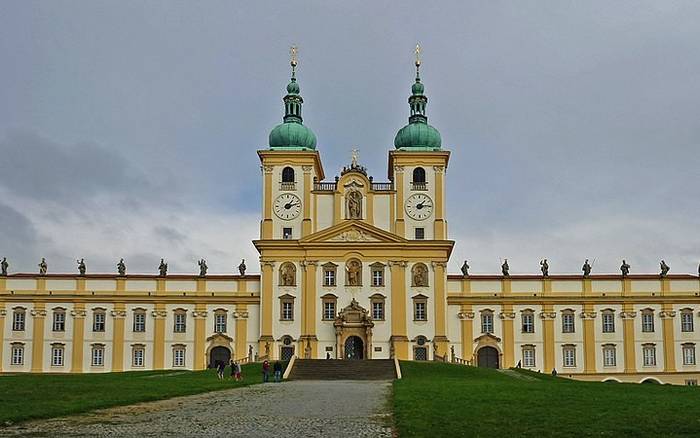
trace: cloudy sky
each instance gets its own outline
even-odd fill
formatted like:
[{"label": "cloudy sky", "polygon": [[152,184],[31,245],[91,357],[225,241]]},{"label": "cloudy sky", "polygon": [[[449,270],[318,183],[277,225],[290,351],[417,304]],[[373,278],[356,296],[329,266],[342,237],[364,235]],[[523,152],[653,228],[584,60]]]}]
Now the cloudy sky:
[{"label": "cloudy sky", "polygon": [[617,272],[624,256],[636,272],[656,272],[663,257],[675,272],[697,272],[700,243],[700,1],[455,1],[434,8],[429,2],[343,2],[6,1],[0,3],[0,256],[8,256],[12,271],[34,272],[40,257],[47,257],[50,272],[74,272],[76,258],[85,257],[90,272],[114,272],[117,259],[124,256],[131,272],[155,272],[160,257],[167,257],[173,272],[197,272],[196,259],[207,257],[212,273],[229,273],[245,257],[252,272],[257,272],[257,254],[250,241],[258,235],[261,180],[256,150],[266,147],[269,130],[281,120],[283,91],[289,77],[288,46],[300,46],[299,80],[305,102],[305,123],[314,130],[328,179],[349,161],[352,147],[359,147],[362,161],[378,181],[386,180],[386,158],[396,132],[407,122],[413,46],[419,41],[424,48],[422,75],[429,98],[428,115],[452,155],[447,175],[449,233],[456,242],[451,264],[452,273],[467,257],[475,273],[498,273],[501,257],[508,257],[513,273],[538,273],[538,259],[548,257],[552,273],[579,272],[584,258],[596,259],[595,272]]}]

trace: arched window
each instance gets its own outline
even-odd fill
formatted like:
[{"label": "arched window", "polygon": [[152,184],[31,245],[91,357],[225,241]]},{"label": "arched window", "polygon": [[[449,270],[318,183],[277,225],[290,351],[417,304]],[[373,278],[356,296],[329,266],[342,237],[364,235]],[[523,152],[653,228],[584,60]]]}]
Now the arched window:
[{"label": "arched window", "polygon": [[427,345],[428,341],[425,336],[420,335],[415,338],[414,355],[414,360],[421,361],[428,360],[428,350]]},{"label": "arched window", "polygon": [[295,181],[295,174],[294,169],[288,166],[282,170],[282,182],[285,183],[294,183]]},{"label": "arched window", "polygon": [[534,311],[530,309],[526,309],[521,312],[522,332],[525,333],[535,333],[534,320]]},{"label": "arched window", "polygon": [[494,329],[493,311],[489,309],[481,310],[481,333],[493,333]]},{"label": "arched window", "polygon": [[412,190],[427,190],[426,175],[424,168],[420,167],[416,167],[413,171],[412,178],[412,182],[411,186]]}]

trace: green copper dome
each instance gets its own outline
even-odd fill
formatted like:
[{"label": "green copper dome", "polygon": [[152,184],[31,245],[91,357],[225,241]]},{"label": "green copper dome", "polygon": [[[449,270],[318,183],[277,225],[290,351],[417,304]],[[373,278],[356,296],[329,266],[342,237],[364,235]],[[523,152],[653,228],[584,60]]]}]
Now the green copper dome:
[{"label": "green copper dome", "polygon": [[408,124],[399,130],[394,140],[395,149],[410,151],[432,151],[441,149],[441,137],[439,131],[435,128],[427,123],[427,117],[425,114],[425,110],[427,103],[427,98],[424,94],[424,85],[420,82],[419,69],[420,63],[417,59],[416,64],[416,78],[415,82],[412,86],[412,94],[408,100],[411,110]]},{"label": "green copper dome", "polygon": [[315,150],[316,144],[316,136],[309,128],[303,125],[303,120],[301,114],[303,99],[300,94],[300,88],[296,80],[295,73],[296,61],[294,58],[291,63],[292,67],[292,76],[290,81],[286,88],[288,94],[283,99],[285,106],[285,114],[283,118],[283,123],[279,124],[270,132],[269,139],[269,147],[273,150]]}]

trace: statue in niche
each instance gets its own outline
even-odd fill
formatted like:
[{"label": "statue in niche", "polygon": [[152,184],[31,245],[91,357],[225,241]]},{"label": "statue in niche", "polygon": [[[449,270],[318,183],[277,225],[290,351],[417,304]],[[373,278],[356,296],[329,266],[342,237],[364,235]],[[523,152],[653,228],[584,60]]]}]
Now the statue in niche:
[{"label": "statue in niche", "polygon": [[460,269],[464,277],[470,276],[468,271],[470,267],[467,262],[467,260],[466,259]]},{"label": "statue in niche", "polygon": [[502,269],[502,275],[505,276],[509,276],[509,265],[507,259],[504,259],[504,261],[501,267]]},{"label": "statue in niche", "polygon": [[2,261],[0,263],[0,275],[3,276],[7,276],[8,274],[8,270],[9,264],[7,261],[6,257],[3,257]]},{"label": "statue in niche", "polygon": [[285,286],[295,286],[296,274],[296,269],[293,264],[289,263],[285,263],[280,270],[280,285]]},{"label": "statue in niche", "polygon": [[208,267],[205,259],[202,258],[202,259],[198,261],[198,265],[200,269],[199,277],[204,277],[207,275]]},{"label": "statue in niche", "polygon": [[48,267],[44,257],[43,259],[43,256],[39,265],[38,264],[39,270],[39,275],[46,275],[47,273]]},{"label": "statue in niche", "polygon": [[79,275],[81,276],[85,276],[86,272],[86,265],[83,258],[79,259],[81,260],[76,260],[76,262],[78,265]]},{"label": "statue in niche", "polygon": [[362,194],[358,191],[354,190],[347,193],[347,219],[362,219]]},{"label": "statue in niche", "polygon": [[590,263],[589,264],[589,259],[585,259],[584,265],[582,267],[583,275],[584,277],[588,277],[590,274],[592,270],[592,267]]},{"label": "statue in niche", "polygon": [[413,268],[412,282],[412,286],[419,287],[428,287],[428,272],[427,267],[423,264],[416,264]]},{"label": "statue in niche", "polygon": [[249,362],[252,362],[253,358],[253,346],[251,345],[249,345],[248,350],[248,354]]},{"label": "statue in niche", "polygon": [[631,266],[623,259],[622,262],[622,264],[620,268],[621,270],[622,276],[625,277],[629,275]]},{"label": "statue in niche", "polygon": [[244,259],[241,260],[243,261],[239,264],[238,269],[241,276],[245,276],[245,272],[247,268]]},{"label": "statue in niche", "polygon": [[362,267],[361,263],[357,260],[350,260],[346,266],[346,286],[362,286]]},{"label": "statue in niche", "polygon": [[162,257],[158,268],[159,272],[159,275],[163,277],[167,275],[168,265],[164,260]]},{"label": "statue in niche", "polygon": [[670,266],[667,265],[664,260],[661,260],[660,265],[661,273],[660,271],[660,276],[662,277],[666,277],[666,276],[670,270]]},{"label": "statue in niche", "polygon": [[121,258],[117,265],[117,269],[119,277],[120,276],[125,276],[126,274],[126,266],[123,258]]},{"label": "statue in niche", "polygon": [[540,263],[542,274],[545,277],[547,277],[549,272],[549,266],[547,260],[548,259],[543,259]]},{"label": "statue in niche", "polygon": [[271,343],[267,342],[265,344],[265,356],[269,358],[270,352],[270,344]]}]

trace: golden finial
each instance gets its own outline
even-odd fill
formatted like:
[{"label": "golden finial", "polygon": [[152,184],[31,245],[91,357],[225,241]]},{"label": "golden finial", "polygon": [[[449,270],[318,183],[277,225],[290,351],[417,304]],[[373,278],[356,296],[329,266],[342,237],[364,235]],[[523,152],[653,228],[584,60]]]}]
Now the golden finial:
[{"label": "golden finial", "polygon": [[414,49],[415,55],[415,64],[418,68],[420,66],[421,62],[421,54],[422,50],[420,44],[416,44],[415,51]]},{"label": "golden finial", "polygon": [[297,53],[298,55],[298,49],[296,45],[292,45],[290,48],[290,63],[292,67],[296,67],[298,62]]}]

